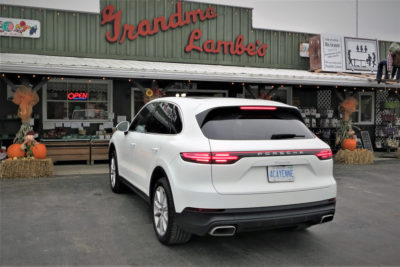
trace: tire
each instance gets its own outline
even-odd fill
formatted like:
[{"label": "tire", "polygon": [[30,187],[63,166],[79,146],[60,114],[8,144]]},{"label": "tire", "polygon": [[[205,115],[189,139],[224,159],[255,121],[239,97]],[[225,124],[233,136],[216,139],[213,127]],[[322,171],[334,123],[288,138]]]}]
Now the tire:
[{"label": "tire", "polygon": [[175,211],[172,194],[168,181],[165,176],[157,181],[152,191],[152,196],[151,201],[153,223],[154,230],[157,237],[159,241],[163,244],[167,245],[182,244],[187,242],[191,239],[191,234],[186,232],[178,226],[175,220]]},{"label": "tire", "polygon": [[111,155],[111,156],[109,164],[109,174],[110,184],[111,190],[115,193],[123,193],[124,191],[124,186],[122,182],[121,181],[118,171],[118,165],[116,153],[114,150]]}]

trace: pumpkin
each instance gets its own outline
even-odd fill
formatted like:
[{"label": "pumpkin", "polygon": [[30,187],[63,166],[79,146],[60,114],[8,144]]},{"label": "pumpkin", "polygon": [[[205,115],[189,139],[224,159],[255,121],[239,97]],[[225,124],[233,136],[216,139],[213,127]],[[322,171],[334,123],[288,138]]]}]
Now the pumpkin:
[{"label": "pumpkin", "polygon": [[355,139],[352,138],[349,138],[345,139],[342,143],[342,147],[343,149],[347,149],[353,151],[356,147],[357,143]]},{"label": "pumpkin", "polygon": [[9,146],[7,150],[7,155],[9,158],[20,157],[24,157],[25,155],[25,151],[21,149],[21,144],[13,144]]},{"label": "pumpkin", "polygon": [[34,146],[32,146],[32,148],[33,156],[37,159],[45,159],[47,154],[47,149],[45,145],[43,144],[38,143]]}]

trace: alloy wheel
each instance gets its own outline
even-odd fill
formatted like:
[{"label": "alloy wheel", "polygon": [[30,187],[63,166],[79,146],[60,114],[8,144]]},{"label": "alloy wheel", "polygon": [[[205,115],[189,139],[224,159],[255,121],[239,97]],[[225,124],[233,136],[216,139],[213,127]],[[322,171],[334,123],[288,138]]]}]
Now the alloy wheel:
[{"label": "alloy wheel", "polygon": [[116,172],[115,161],[114,157],[111,158],[110,169],[110,179],[111,185],[114,189],[116,182]]},{"label": "alloy wheel", "polygon": [[160,236],[164,236],[167,230],[168,222],[168,205],[166,193],[163,187],[159,186],[155,191],[153,199],[154,221],[157,232]]}]

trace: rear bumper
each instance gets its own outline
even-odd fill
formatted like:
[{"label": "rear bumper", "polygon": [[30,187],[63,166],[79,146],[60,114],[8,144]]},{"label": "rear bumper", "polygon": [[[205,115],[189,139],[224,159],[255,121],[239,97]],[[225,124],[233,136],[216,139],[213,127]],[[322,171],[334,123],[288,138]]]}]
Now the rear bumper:
[{"label": "rear bumper", "polygon": [[335,200],[326,200],[322,201],[291,205],[269,207],[257,208],[233,209],[228,209],[218,212],[202,212],[185,210],[181,213],[176,214],[177,223],[186,231],[198,235],[205,235],[209,233],[211,229],[217,226],[232,225],[236,227],[236,232],[241,232],[289,227],[300,225],[311,225],[321,223],[322,216],[330,215],[334,216],[335,210]]}]

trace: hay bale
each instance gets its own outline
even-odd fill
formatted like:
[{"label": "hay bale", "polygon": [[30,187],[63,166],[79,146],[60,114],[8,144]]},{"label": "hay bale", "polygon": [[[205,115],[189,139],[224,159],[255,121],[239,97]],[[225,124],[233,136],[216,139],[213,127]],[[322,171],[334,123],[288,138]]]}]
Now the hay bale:
[{"label": "hay bale", "polygon": [[372,151],[364,149],[356,149],[352,151],[351,150],[343,149],[345,150],[340,149],[336,154],[334,159],[336,163],[353,164],[372,164],[374,161],[374,156]]},{"label": "hay bale", "polygon": [[52,160],[50,158],[42,159],[27,159],[21,158],[23,159],[11,160],[3,160],[0,164],[0,178],[31,178],[52,176],[54,172],[54,168]]}]

